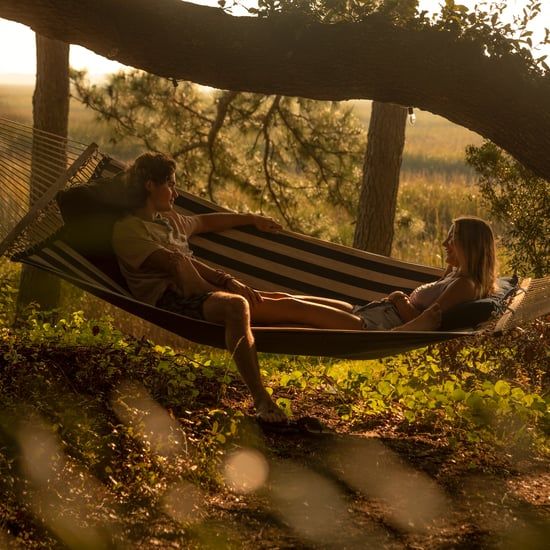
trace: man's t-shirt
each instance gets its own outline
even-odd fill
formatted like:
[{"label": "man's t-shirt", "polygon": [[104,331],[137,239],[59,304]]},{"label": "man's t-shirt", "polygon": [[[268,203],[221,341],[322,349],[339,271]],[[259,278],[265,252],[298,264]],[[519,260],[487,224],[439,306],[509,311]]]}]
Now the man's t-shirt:
[{"label": "man's t-shirt", "polygon": [[174,286],[168,273],[146,270],[141,266],[150,254],[160,249],[179,252],[185,255],[192,255],[187,238],[192,232],[194,218],[173,214],[169,218],[159,217],[154,221],[148,221],[134,215],[127,216],[115,223],[113,230],[112,244],[122,273],[133,296],[138,300],[155,305],[168,287]]}]

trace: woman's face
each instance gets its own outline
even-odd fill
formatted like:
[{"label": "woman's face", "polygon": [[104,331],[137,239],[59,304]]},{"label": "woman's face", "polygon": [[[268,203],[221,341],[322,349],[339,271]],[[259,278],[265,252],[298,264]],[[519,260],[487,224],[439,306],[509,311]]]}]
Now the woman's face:
[{"label": "woman's face", "polygon": [[446,238],[443,242],[443,246],[445,250],[445,262],[449,265],[455,267],[459,267],[463,261],[463,257],[464,257],[462,249],[459,243],[456,241],[454,233],[455,233],[455,228],[454,223],[450,229]]}]

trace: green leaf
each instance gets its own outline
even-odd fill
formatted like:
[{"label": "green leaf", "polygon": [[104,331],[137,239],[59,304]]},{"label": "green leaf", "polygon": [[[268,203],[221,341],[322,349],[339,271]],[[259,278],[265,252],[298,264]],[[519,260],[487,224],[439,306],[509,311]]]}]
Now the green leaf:
[{"label": "green leaf", "polygon": [[466,399],[467,395],[467,394],[464,390],[460,388],[456,388],[452,393],[451,396],[454,401],[462,401]]},{"label": "green leaf", "polygon": [[388,382],[384,380],[381,380],[377,385],[377,389],[379,393],[385,396],[389,395],[392,391],[393,389],[392,385]]},{"label": "green leaf", "polygon": [[494,388],[495,393],[500,396],[506,396],[510,394],[510,385],[506,381],[500,380],[495,383]]},{"label": "green leaf", "polygon": [[292,416],[291,402],[290,399],[284,398],[279,398],[276,400],[276,404],[284,411],[287,416]]}]

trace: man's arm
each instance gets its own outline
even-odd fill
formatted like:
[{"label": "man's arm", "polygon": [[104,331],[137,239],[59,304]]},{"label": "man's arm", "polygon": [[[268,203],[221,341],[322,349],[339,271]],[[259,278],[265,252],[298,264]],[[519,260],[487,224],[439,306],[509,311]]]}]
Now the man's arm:
[{"label": "man's arm", "polygon": [[185,298],[206,293],[207,292],[218,290],[215,286],[202,277],[193,264],[190,258],[179,253],[170,251],[166,249],[158,249],[149,255],[142,264],[143,269],[165,273],[173,282],[178,288]]},{"label": "man's arm", "polygon": [[216,270],[194,258],[192,258],[192,262],[198,273],[206,280],[210,283],[220,288],[225,289],[229,281],[235,277],[221,270]]},{"label": "man's arm", "polygon": [[237,227],[247,225],[252,225],[261,231],[276,232],[281,229],[281,225],[272,218],[251,214],[223,213],[200,214],[191,217],[192,223],[189,228],[187,235],[190,236],[194,234],[209,232],[220,232]]},{"label": "man's arm", "polygon": [[201,262],[193,258],[191,261],[199,274],[208,282],[228,292],[238,294],[246,298],[251,305],[261,302],[263,299],[260,292],[240,281],[231,275],[220,270],[216,270]]}]

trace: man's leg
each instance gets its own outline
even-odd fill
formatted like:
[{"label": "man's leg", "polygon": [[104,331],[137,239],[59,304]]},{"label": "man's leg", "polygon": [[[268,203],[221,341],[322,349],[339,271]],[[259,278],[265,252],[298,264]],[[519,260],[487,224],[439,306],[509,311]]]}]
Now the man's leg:
[{"label": "man's leg", "polygon": [[253,335],[250,326],[250,312],[248,303],[245,298],[238,295],[221,292],[215,292],[203,303],[203,313],[205,320],[225,325],[225,335],[226,345],[233,357],[240,374],[251,392],[258,415],[262,419],[269,422],[276,422],[286,420],[286,415],[273,401],[264,386],[261,379],[257,354]]}]

